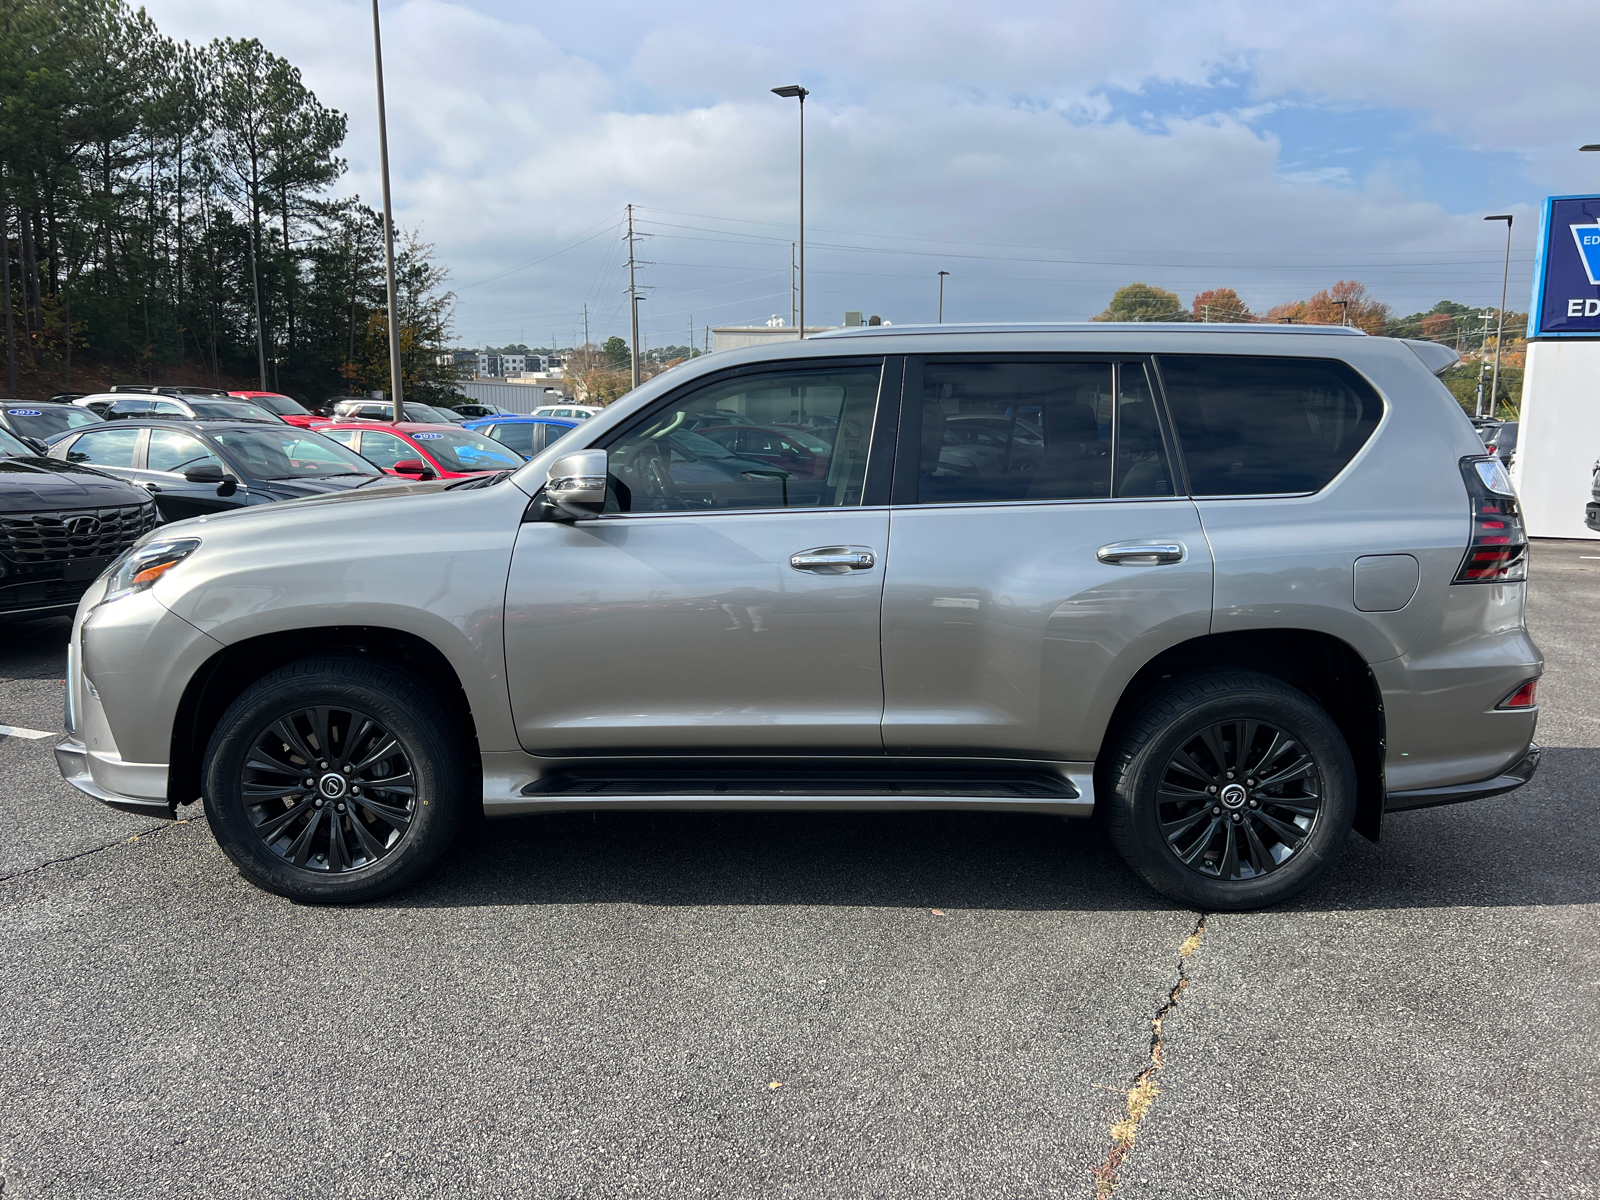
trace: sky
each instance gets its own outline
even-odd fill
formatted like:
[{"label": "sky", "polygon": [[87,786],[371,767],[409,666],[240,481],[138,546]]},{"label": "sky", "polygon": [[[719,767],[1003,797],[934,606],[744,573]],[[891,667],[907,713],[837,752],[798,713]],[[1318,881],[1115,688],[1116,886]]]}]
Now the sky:
[{"label": "sky", "polygon": [[[789,321],[798,190],[798,105],[768,89],[797,82],[812,92],[805,105],[806,323],[837,326],[851,309],[901,324],[935,321],[943,269],[945,321],[1083,320],[1102,309],[1117,286],[1139,280],[1191,296],[1203,288],[1233,286],[1256,312],[1351,278],[1404,314],[1447,298],[1474,305],[1499,304],[1506,229],[1485,214],[1514,214],[1508,308],[1527,309],[1540,200],[1547,194],[1600,192],[1600,156],[1576,148],[1600,140],[1600,86],[1592,63],[1600,22],[1596,0],[1214,0],[1143,0],[1140,4],[818,0],[806,5],[605,3],[538,5],[501,0],[381,0],[395,219],[435,245],[455,291],[459,345],[573,345],[588,337],[627,336],[625,206],[634,204],[644,345],[702,343],[708,326]],[[342,192],[379,200],[370,3],[332,0],[144,0],[163,33],[195,42],[252,36],[296,65],[321,101],[350,115]]]}]

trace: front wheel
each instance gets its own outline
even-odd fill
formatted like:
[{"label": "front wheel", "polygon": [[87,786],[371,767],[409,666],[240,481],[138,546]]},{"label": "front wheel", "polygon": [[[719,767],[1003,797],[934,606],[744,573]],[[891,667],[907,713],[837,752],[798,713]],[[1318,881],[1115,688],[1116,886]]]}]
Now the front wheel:
[{"label": "front wheel", "polygon": [[1352,756],[1338,727],[1311,698],[1276,679],[1249,671],[1207,673],[1176,680],[1150,698],[1122,735],[1107,770],[1108,794],[1102,798],[1108,830],[1122,857],[1157,891],[1183,904],[1206,910],[1248,910],[1284,901],[1307,888],[1323,874],[1345,842],[1355,814],[1356,777]]},{"label": "front wheel", "polygon": [[470,799],[467,751],[451,720],[414,677],[383,664],[353,658],[329,657],[301,661],[275,671],[249,687],[227,708],[211,738],[204,767],[206,813],[220,846],[247,879],[266,890],[301,902],[350,903],[374,899],[406,885],[432,866],[451,844]]}]

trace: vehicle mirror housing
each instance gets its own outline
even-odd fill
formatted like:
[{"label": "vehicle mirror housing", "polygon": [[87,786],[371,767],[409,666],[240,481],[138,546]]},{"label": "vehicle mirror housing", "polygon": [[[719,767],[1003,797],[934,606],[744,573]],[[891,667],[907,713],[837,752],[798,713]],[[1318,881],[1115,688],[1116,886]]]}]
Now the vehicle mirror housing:
[{"label": "vehicle mirror housing", "polygon": [[184,477],[188,482],[200,484],[212,483],[219,484],[224,482],[225,474],[221,466],[215,463],[202,463],[185,472]]},{"label": "vehicle mirror housing", "polygon": [[396,473],[422,475],[430,471],[427,465],[421,458],[402,459],[394,463],[392,468]]},{"label": "vehicle mirror housing", "polygon": [[552,464],[545,490],[547,504],[554,509],[559,519],[583,519],[598,515],[604,508],[607,487],[608,453],[601,449],[587,449],[565,455]]}]

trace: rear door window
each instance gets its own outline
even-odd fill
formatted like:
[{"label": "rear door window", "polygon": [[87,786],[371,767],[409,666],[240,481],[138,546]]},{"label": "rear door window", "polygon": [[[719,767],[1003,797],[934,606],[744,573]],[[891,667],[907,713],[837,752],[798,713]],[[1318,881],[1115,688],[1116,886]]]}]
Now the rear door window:
[{"label": "rear door window", "polygon": [[182,473],[200,466],[210,464],[223,468],[222,464],[197,437],[177,430],[153,429],[148,443],[146,464],[147,470],[170,473]]},{"label": "rear door window", "polygon": [[488,427],[480,432],[525,455],[531,456],[542,449],[542,440],[537,437],[544,427],[534,423],[504,423]]},{"label": "rear door window", "polygon": [[66,456],[68,461],[106,467],[133,468],[135,448],[143,430],[138,428],[126,428],[95,431],[86,433],[74,441]]},{"label": "rear door window", "polygon": [[1373,388],[1349,365],[1336,360],[1260,356],[1162,355],[1157,362],[1194,496],[1224,496],[1308,493],[1326,486],[1368,440],[1382,415],[1382,401]]}]

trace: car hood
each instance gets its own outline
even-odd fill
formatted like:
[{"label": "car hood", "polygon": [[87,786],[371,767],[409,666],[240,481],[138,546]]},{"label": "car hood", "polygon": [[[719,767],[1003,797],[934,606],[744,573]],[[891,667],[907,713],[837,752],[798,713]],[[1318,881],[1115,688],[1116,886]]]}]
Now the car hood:
[{"label": "car hood", "polygon": [[0,458],[0,513],[35,512],[74,508],[106,507],[145,503],[149,493],[120,479],[86,467],[56,459],[32,456]]},{"label": "car hood", "polygon": [[382,485],[376,481],[383,477],[350,475],[322,478],[289,479],[260,481],[251,490],[269,493],[284,499],[299,499],[335,493],[342,493],[365,487],[373,489]]}]

